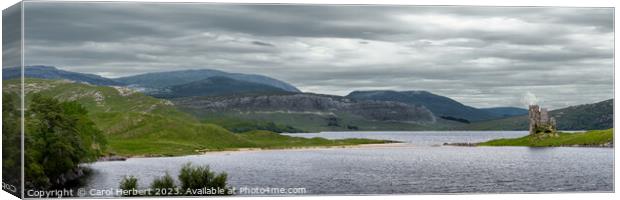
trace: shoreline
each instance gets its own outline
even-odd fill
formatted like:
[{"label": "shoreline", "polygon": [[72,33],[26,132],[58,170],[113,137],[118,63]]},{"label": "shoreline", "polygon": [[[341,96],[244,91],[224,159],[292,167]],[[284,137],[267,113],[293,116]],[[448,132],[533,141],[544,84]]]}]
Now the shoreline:
[{"label": "shoreline", "polygon": [[143,155],[121,156],[117,155],[101,157],[95,162],[102,162],[125,161],[131,158],[145,158],[168,157],[173,157],[190,156],[201,155],[237,153],[253,152],[274,151],[294,151],[317,150],[344,149],[350,149],[373,148],[390,148],[407,147],[411,147],[416,146],[411,144],[402,142],[393,142],[391,143],[363,144],[355,145],[324,146],[315,146],[297,147],[275,148],[240,148],[217,150],[199,151],[195,154],[179,155]]},{"label": "shoreline", "polygon": [[[144,155],[122,156],[115,155],[113,156],[100,157],[96,162],[106,162],[125,161],[132,158],[147,158],[170,157],[195,156],[200,155],[214,155],[219,154],[242,153],[268,152],[273,151],[297,151],[320,150],[347,149],[378,149],[393,148],[416,147],[417,145],[409,143],[399,142],[392,143],[366,144],[352,145],[330,146],[316,146],[298,147],[276,148],[240,148],[219,150],[199,151],[201,153],[181,155]],[[614,148],[613,145],[609,146],[603,145],[567,145],[543,147],[531,146],[510,146],[512,145],[502,146],[478,145],[481,143],[444,143],[442,144],[432,145],[429,147],[520,147],[543,148],[566,147],[595,148]]]},{"label": "shoreline", "polygon": [[369,144],[352,145],[330,146],[313,146],[303,147],[281,148],[241,148],[228,150],[218,151],[207,151],[197,155],[221,154],[222,153],[233,153],[253,152],[276,151],[295,151],[316,150],[320,150],[343,149],[354,149],[371,148],[375,149],[376,148],[390,148],[407,147],[411,147],[416,146],[408,143],[399,143],[391,143]]},{"label": "shoreline", "polygon": [[[576,147],[599,148],[614,148],[613,141],[604,140],[608,137],[613,139],[613,129],[596,130],[579,133],[560,133],[559,137],[547,138],[540,140],[533,141],[526,139],[531,136],[524,136],[520,138],[503,138],[491,140],[484,142],[458,142],[429,145],[434,147],[451,146],[469,147],[504,146],[539,147]],[[343,149],[358,149],[367,148],[371,149],[384,148],[414,147],[419,146],[414,144],[400,141],[387,141],[384,143],[356,144],[313,146],[275,147],[262,147],[214,149],[209,149],[195,150],[189,154],[170,155],[154,154],[132,155],[110,155],[99,158],[96,162],[115,161],[124,161],[130,158],[172,157],[188,156],[195,155],[223,154],[246,152],[275,151],[295,151],[318,150]]]},{"label": "shoreline", "polygon": [[565,147],[570,147],[591,148],[614,148],[613,144],[609,143],[602,144],[596,145],[587,145],[579,144],[569,145],[549,146],[536,146],[516,145],[503,145],[505,146],[497,145],[480,145],[480,143],[445,143],[441,146],[445,146],[466,147],[521,147],[540,148],[544,148]]}]

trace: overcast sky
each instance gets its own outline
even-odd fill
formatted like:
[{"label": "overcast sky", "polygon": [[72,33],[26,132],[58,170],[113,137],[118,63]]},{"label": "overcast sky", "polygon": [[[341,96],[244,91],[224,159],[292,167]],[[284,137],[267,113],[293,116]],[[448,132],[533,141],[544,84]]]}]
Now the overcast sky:
[{"label": "overcast sky", "polygon": [[118,77],[150,72],[205,68],[265,75],[291,83],[305,92],[345,95],[354,90],[425,90],[452,98],[474,107],[515,106],[524,107],[526,101],[537,99],[544,107],[557,108],[613,98],[613,8],[475,7],[351,6],[247,5],[206,4],[73,3],[26,2],[25,13],[25,65],[52,65],[65,70],[96,74],[108,77]]}]

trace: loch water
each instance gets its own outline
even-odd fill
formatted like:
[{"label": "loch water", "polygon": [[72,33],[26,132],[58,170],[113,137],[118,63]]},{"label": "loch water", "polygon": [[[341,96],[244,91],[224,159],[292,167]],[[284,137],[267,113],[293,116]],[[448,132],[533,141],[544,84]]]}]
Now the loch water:
[{"label": "loch water", "polygon": [[[469,147],[443,146],[442,143],[465,142],[479,142],[497,138],[519,137],[528,134],[523,131],[418,131],[414,132],[334,132],[287,134],[302,137],[322,137],[330,139],[357,138],[386,139],[405,143],[391,147],[377,147],[309,149],[221,152],[198,155],[174,157],[132,158],[125,161],[96,162],[88,165],[94,173],[87,179],[86,189],[118,188],[120,180],[125,176],[132,175],[139,179],[139,187],[147,187],[156,178],[167,172],[175,178],[181,166],[188,162],[200,165],[207,164],[215,171],[228,173],[229,185],[236,188],[303,188],[304,194],[414,194],[437,193],[510,193],[533,192],[613,192],[613,169],[614,153],[613,148],[562,147],[546,148],[510,147]],[[283,195],[270,193],[251,193],[255,195]]]}]

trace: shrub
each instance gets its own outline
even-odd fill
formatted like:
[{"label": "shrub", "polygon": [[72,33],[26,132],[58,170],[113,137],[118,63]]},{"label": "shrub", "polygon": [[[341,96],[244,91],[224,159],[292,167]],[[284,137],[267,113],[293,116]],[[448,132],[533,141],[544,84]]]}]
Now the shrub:
[{"label": "shrub", "polygon": [[[120,189],[128,191],[132,191],[137,190],[137,185],[138,187],[137,181],[138,181],[136,177],[132,176],[127,177],[126,175],[121,181],[120,184]],[[135,196],[138,194],[132,193],[124,193],[128,195],[125,196]]]},{"label": "shrub", "polygon": [[155,191],[160,191],[166,189],[172,189],[176,188],[174,181],[174,180],[167,172],[164,176],[157,178],[153,181],[150,188],[155,190],[156,189],[160,189]]},{"label": "shrub", "polygon": [[226,187],[227,175],[226,173],[217,174],[211,171],[208,165],[202,166],[192,166],[191,163],[186,163],[182,168],[179,175],[179,180],[181,184],[181,189],[185,191],[189,189],[213,188],[218,189],[223,189],[225,193],[220,195],[224,195],[228,193],[228,188]]},{"label": "shrub", "polygon": [[[180,186],[175,185],[175,180],[167,173],[163,176],[155,179],[149,187],[153,190],[149,193],[144,194],[130,193],[124,196],[153,195],[161,196],[164,195],[208,195],[212,193],[204,193],[206,188],[217,193],[211,195],[229,195],[229,188],[227,188],[227,173],[221,173],[217,174],[211,171],[208,165],[200,166],[192,166],[191,163],[185,163],[181,169],[178,178],[180,182]],[[127,191],[137,190],[137,178],[130,176],[128,177],[124,177],[120,183],[120,188]],[[197,191],[194,193],[195,191],[187,192],[191,190],[201,190],[203,193]]]}]

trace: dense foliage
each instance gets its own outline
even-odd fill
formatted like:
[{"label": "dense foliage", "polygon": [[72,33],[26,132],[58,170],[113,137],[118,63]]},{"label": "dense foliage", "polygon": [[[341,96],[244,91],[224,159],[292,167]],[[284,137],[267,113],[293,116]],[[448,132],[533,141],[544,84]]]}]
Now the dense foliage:
[{"label": "dense foliage", "polygon": [[9,184],[14,187],[15,191],[7,190],[13,193],[19,193],[19,189],[21,181],[21,139],[21,133],[20,129],[21,125],[21,114],[19,110],[20,99],[18,95],[14,93],[3,93],[2,116],[2,173],[3,183]]},{"label": "dense foliage", "polygon": [[67,181],[64,174],[72,170],[77,168],[80,163],[95,161],[98,157],[102,155],[105,149],[106,143],[105,137],[102,133],[88,117],[88,113],[86,109],[78,103],[73,101],[61,102],[53,98],[36,94],[31,97],[28,109],[25,114],[26,119],[25,122],[26,131],[25,136],[25,163],[26,183],[29,188],[45,188],[62,186]]}]

